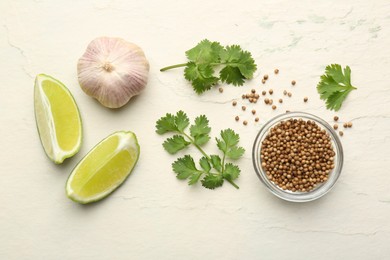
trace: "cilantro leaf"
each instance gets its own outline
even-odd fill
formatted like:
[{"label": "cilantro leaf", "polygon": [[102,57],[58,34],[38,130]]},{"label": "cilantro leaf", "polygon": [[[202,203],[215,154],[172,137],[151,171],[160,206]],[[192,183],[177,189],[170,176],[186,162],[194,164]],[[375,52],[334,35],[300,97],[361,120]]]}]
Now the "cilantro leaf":
[{"label": "cilantro leaf", "polygon": [[225,178],[229,180],[232,180],[237,179],[240,173],[240,170],[238,166],[231,163],[227,163],[226,165],[225,163],[225,170],[223,176]]},{"label": "cilantro leaf", "polygon": [[174,154],[188,146],[190,143],[185,140],[183,136],[178,135],[174,135],[173,137],[166,139],[166,140],[163,144],[163,146],[168,153],[173,154]]},{"label": "cilantro leaf", "polygon": [[[246,79],[252,79],[254,73],[257,69],[257,65],[252,57],[251,53],[247,51],[243,51],[239,45],[233,45],[224,47],[218,42],[212,42],[207,39],[203,40],[194,47],[185,53],[189,62],[170,66],[163,68],[159,71],[164,71],[175,68],[181,67],[185,67],[184,74],[185,78],[192,84],[194,90],[198,95],[210,89],[220,81],[237,86],[242,86]],[[220,67],[219,78],[215,72],[214,67]]]},{"label": "cilantro leaf", "polygon": [[178,131],[182,132],[189,124],[189,120],[187,114],[182,111],[178,111],[175,117],[175,123],[177,127]]},{"label": "cilantro leaf", "polygon": [[209,173],[211,169],[211,167],[209,163],[207,158],[206,157],[202,157],[199,162],[199,163],[203,170],[207,173]]},{"label": "cilantro leaf", "polygon": [[222,165],[221,158],[217,155],[212,155],[210,156],[211,160],[211,163],[214,169],[216,169],[218,171],[222,171]]},{"label": "cilantro leaf", "polygon": [[218,175],[208,174],[202,180],[202,185],[206,188],[210,189],[214,189],[223,185],[223,179],[222,175]]},{"label": "cilantro leaf", "polygon": [[326,101],[327,109],[338,111],[341,107],[343,102],[346,98],[350,92],[356,88],[351,85],[351,70],[349,66],[346,66],[343,70],[340,64],[332,64],[327,66],[325,70],[325,74],[321,76],[321,80],[317,86],[317,90],[320,95],[320,98]]},{"label": "cilantro leaf", "polygon": [[239,135],[235,133],[232,129],[226,129],[220,132],[220,134],[222,138],[222,140],[216,138],[218,148],[229,158],[232,159],[237,159],[241,157],[244,153],[245,149],[241,147],[238,147],[237,145],[239,141]]},{"label": "cilantro leaf", "polygon": [[194,139],[195,144],[198,145],[202,145],[208,142],[210,138],[209,134],[211,130],[211,129],[208,125],[209,122],[205,115],[199,115],[195,120],[195,124],[190,127],[190,134]]},{"label": "cilantro leaf", "polygon": [[217,42],[212,42],[206,39],[204,40],[203,40],[199,43],[193,48],[187,51],[186,50],[186,55],[189,60],[198,63],[205,63],[218,62],[220,58],[219,59],[219,55],[220,51],[224,48]]},{"label": "cilantro leaf", "polygon": [[191,176],[195,174],[199,173],[199,172],[196,167],[193,159],[190,155],[186,155],[183,157],[178,159],[172,164],[172,168],[175,173],[177,173],[177,178],[180,179],[186,179]]},{"label": "cilantro leaf", "polygon": [[203,173],[204,172],[198,172],[190,176],[190,179],[188,183],[189,185],[193,185],[197,183]]},{"label": "cilantro leaf", "polygon": [[167,113],[165,117],[160,118],[156,123],[156,132],[159,134],[163,134],[169,132],[174,132],[178,130],[178,129],[175,123],[175,116],[171,114]]}]

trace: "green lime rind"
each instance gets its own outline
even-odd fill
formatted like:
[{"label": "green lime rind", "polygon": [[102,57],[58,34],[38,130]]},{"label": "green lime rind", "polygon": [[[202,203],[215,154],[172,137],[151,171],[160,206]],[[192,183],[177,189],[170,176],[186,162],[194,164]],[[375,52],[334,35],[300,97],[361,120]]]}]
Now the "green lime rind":
[{"label": "green lime rind", "polygon": [[[83,129],[82,124],[83,124],[79,108],[75,100],[73,95],[67,87],[62,82],[55,78],[49,75],[41,73],[37,75],[35,79],[34,90],[34,114],[36,125],[37,130],[40,140],[42,146],[45,153],[48,158],[56,164],[61,164],[66,159],[72,157],[80,151],[81,145],[83,141]],[[55,82],[66,92],[73,102],[77,110],[77,114],[80,124],[80,135],[79,140],[76,146],[68,153],[63,153],[62,157],[56,158],[55,159],[54,153],[52,157],[46,150],[44,146],[42,138],[43,136],[40,130],[38,125],[37,112],[37,102],[35,94],[37,88],[39,87],[38,80],[42,80],[43,79],[48,79],[54,82]]]},{"label": "green lime rind", "polygon": [[[65,187],[66,195],[68,198],[77,203],[83,204],[87,204],[96,202],[100,201],[104,199],[110,195],[122,185],[126,181],[133,171],[136,166],[139,159],[140,153],[140,146],[138,142],[137,136],[133,132],[129,131],[116,131],[108,136],[102,140],[91,149],[80,161],[73,169],[67,180]],[[70,182],[75,174],[78,172],[74,171],[77,169],[79,165],[83,163],[88,156],[102,143],[114,135],[121,133],[126,134],[131,134],[134,139],[135,145],[137,149],[137,156],[132,167],[121,182],[114,186],[112,188],[109,192],[90,198],[81,198],[70,191]]]}]

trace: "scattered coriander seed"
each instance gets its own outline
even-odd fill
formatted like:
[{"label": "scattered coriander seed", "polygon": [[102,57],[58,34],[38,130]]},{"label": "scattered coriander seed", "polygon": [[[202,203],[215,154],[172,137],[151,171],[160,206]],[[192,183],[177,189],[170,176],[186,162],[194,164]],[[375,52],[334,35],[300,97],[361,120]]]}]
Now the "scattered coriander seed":
[{"label": "scattered coriander seed", "polygon": [[253,98],[251,96],[249,99],[250,104],[251,103],[253,102]]},{"label": "scattered coriander seed", "polygon": [[262,91],[262,94],[263,96],[266,95],[266,91]]},{"label": "scattered coriander seed", "polygon": [[290,93],[289,91],[287,95],[289,96],[287,97],[289,97],[293,96],[292,95],[291,91]]},{"label": "scattered coriander seed", "polygon": [[250,98],[250,94],[246,94],[245,96],[247,99]]},{"label": "scattered coriander seed", "polygon": [[254,110],[251,111],[253,115],[256,114],[256,110],[252,109]]},{"label": "scattered coriander seed", "polygon": [[286,113],[289,113],[290,111],[291,110],[286,110]]},{"label": "scattered coriander seed", "polygon": [[266,80],[264,79],[262,79],[262,83],[265,84],[266,82]]},{"label": "scattered coriander seed", "polygon": [[304,97],[303,101],[304,99],[304,102],[307,102],[308,101],[308,97]]},{"label": "scattered coriander seed", "polygon": [[242,106],[242,110],[245,111],[246,110],[246,106]]},{"label": "scattered coriander seed", "polygon": [[283,103],[283,99],[279,99],[279,103]]},{"label": "scattered coriander seed", "polygon": [[333,127],[336,131],[338,129],[338,125],[336,124],[335,123]]},{"label": "scattered coriander seed", "polygon": [[263,77],[264,80],[267,80],[268,78],[268,74],[265,74]]},{"label": "scattered coriander seed", "polygon": [[296,83],[296,81],[294,80],[292,80],[291,84],[294,86]]},{"label": "scattered coriander seed", "polygon": [[270,89],[269,92],[270,95],[274,94],[273,93],[273,89]]},{"label": "scattered coriander seed", "polygon": [[274,72],[276,74],[280,73],[279,72],[279,69],[275,69]]},{"label": "scattered coriander seed", "polygon": [[259,99],[254,99],[253,103],[257,103],[257,100]]},{"label": "scattered coriander seed", "polygon": [[236,116],[235,119],[237,121],[239,121],[239,116]]},{"label": "scattered coriander seed", "polygon": [[347,125],[350,129],[351,128],[353,124],[351,123],[353,122],[348,122]]},{"label": "scattered coriander seed", "polygon": [[346,124],[345,122],[343,125],[344,128],[347,128],[348,126],[347,122]]},{"label": "scattered coriander seed", "polygon": [[247,121],[245,119],[243,122],[244,125],[247,125]]},{"label": "scattered coriander seed", "polygon": [[287,95],[287,91],[285,89],[283,92],[283,95]]},{"label": "scattered coriander seed", "polygon": [[269,99],[267,98],[264,99],[265,104],[269,104]]},{"label": "scattered coriander seed", "polygon": [[235,102],[234,100],[232,103],[233,106],[236,106],[237,104],[236,100]]},{"label": "scattered coriander seed", "polygon": [[259,117],[256,117],[255,120],[255,122],[258,122],[259,121]]},{"label": "scattered coriander seed", "polygon": [[343,134],[343,131],[339,131],[339,135],[342,136],[343,136],[344,132]]},{"label": "scattered coriander seed", "polygon": [[276,105],[273,105],[272,108],[274,110],[277,108]]},{"label": "scattered coriander seed", "polygon": [[273,99],[270,99],[269,102],[270,105],[274,104],[273,103]]},{"label": "scattered coriander seed", "polygon": [[246,97],[246,95],[244,93],[242,96],[242,99],[245,99]]},{"label": "scattered coriander seed", "polygon": [[255,98],[258,99],[259,98],[259,94],[255,94]]},{"label": "scattered coriander seed", "polygon": [[252,93],[256,93],[256,90],[254,89],[251,90]]},{"label": "scattered coriander seed", "polygon": [[223,92],[223,88],[221,86],[219,89],[220,94],[221,93]]},{"label": "scattered coriander seed", "polygon": [[334,116],[334,121],[337,122],[339,118],[338,116]]}]

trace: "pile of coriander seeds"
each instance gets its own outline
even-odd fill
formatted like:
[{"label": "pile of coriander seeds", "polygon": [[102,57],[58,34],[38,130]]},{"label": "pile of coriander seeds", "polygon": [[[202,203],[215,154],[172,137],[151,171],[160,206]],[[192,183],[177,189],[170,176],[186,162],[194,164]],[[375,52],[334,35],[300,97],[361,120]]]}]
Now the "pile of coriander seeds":
[{"label": "pile of coriander seeds", "polygon": [[280,122],[271,129],[261,144],[260,157],[261,155],[261,166],[265,172],[268,179],[284,190],[289,190],[293,192],[307,192],[315,189],[318,185],[327,181],[330,173],[335,168],[335,153],[329,133],[314,122],[310,120],[306,121],[302,119],[289,119]]}]

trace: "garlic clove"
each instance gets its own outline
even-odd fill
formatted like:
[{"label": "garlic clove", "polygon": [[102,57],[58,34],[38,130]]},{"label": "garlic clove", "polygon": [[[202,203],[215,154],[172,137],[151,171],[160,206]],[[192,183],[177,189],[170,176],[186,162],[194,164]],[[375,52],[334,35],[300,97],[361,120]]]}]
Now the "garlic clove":
[{"label": "garlic clove", "polygon": [[79,83],[82,89],[86,94],[95,98],[104,106],[111,108],[118,108],[127,104],[132,97],[139,94],[147,85],[149,69],[149,64],[142,49],[135,44],[127,42],[121,38],[99,37],[92,41],[88,46],[85,52],[78,62],[78,75]]}]

